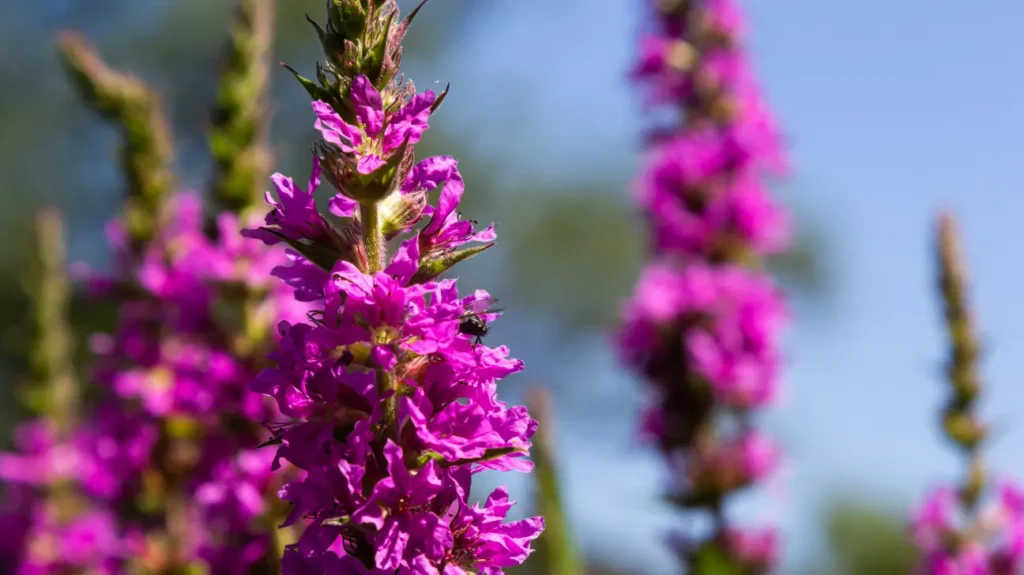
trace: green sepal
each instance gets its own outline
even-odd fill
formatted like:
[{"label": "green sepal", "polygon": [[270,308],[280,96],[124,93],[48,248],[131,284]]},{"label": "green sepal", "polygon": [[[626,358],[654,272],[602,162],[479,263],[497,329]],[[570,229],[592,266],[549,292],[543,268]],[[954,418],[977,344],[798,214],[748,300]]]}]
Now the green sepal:
[{"label": "green sepal", "polygon": [[313,243],[303,243],[298,240],[294,240],[285,236],[278,231],[267,227],[261,227],[260,229],[267,231],[280,239],[308,260],[326,271],[331,271],[336,263],[341,259],[340,254],[332,250]]},{"label": "green sepal", "polygon": [[447,460],[440,454],[434,451],[427,450],[417,458],[415,462],[416,468],[423,467],[428,462],[432,460],[437,461],[439,465],[443,468],[458,466],[469,465],[493,460],[516,453],[521,453],[526,454],[526,450],[522,448],[507,447],[486,450],[483,456],[475,458],[465,458],[452,461]]},{"label": "green sepal", "polygon": [[458,251],[439,258],[430,259],[421,263],[417,271],[411,279],[411,284],[420,284],[433,280],[449,269],[453,267],[457,264],[470,258],[494,246],[494,242]]},{"label": "green sepal", "polygon": [[324,89],[312,81],[304,77],[293,68],[287,64],[282,63],[281,65],[290,72],[301,85],[302,85],[313,100],[321,100],[328,101],[330,94]]}]

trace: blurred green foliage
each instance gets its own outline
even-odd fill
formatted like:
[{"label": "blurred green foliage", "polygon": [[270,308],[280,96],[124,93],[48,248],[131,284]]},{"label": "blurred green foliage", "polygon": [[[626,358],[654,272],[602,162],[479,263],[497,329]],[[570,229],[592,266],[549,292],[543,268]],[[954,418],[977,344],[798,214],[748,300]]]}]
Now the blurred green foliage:
[{"label": "blurred green foliage", "polygon": [[834,499],[828,507],[823,519],[823,527],[828,543],[828,554],[812,567],[804,571],[805,575],[905,575],[912,573],[916,554],[914,546],[906,530],[905,515],[898,508],[884,507],[863,496],[851,497],[845,496]]}]

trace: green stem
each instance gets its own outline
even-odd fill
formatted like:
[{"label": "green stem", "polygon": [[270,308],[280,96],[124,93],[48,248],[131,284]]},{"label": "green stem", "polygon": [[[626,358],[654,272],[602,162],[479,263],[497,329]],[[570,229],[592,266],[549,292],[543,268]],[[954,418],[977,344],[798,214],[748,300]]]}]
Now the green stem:
[{"label": "green stem", "polygon": [[375,202],[360,203],[360,222],[362,230],[362,237],[368,263],[368,273],[373,274],[385,269],[385,250],[384,239],[380,227],[378,208]]},{"label": "green stem", "polygon": [[534,566],[539,562],[547,575],[580,575],[584,571],[575,547],[563,499],[554,444],[549,394],[542,388],[533,388],[528,391],[528,405],[531,416],[540,423],[534,436],[532,457],[535,467],[535,510],[545,519],[545,530],[536,545],[538,560],[534,560]]},{"label": "green stem", "polygon": [[376,385],[379,398],[389,394],[391,395],[384,401],[383,410],[385,436],[391,436],[397,440],[396,415],[397,407],[397,396],[393,393],[394,389],[394,380],[391,373],[384,369],[377,368],[376,373]]},{"label": "green stem", "polygon": [[[367,260],[367,273],[374,274],[384,269],[386,258],[386,247],[380,225],[377,203],[373,202],[365,202],[360,204],[360,220],[363,242]],[[395,426],[397,397],[393,394],[394,386],[394,381],[391,373],[379,367],[376,371],[376,385],[379,397],[391,394],[384,402],[383,411],[385,430],[385,435],[397,438],[397,430]]]}]

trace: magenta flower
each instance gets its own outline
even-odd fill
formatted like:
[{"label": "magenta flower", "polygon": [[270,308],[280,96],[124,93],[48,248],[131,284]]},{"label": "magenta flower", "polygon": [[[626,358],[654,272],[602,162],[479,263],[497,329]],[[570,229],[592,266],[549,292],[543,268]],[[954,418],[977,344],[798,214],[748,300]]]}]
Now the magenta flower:
[{"label": "magenta flower", "polygon": [[761,259],[788,248],[789,221],[769,192],[767,179],[786,170],[778,129],[762,98],[742,46],[742,15],[734,0],[703,0],[677,3],[653,3],[652,30],[641,39],[632,76],[644,89],[646,105],[661,119],[648,130],[649,147],[632,192],[649,225],[650,262],[640,278],[633,296],[626,302],[617,343],[623,361],[641,375],[650,388],[651,403],[642,414],[640,433],[660,446],[675,474],[672,500],[685,511],[710,511],[714,520],[711,535],[681,535],[679,547],[689,572],[709,545],[738,572],[757,574],[771,572],[777,559],[777,535],[773,529],[751,532],[730,525],[725,511],[730,495],[765,480],[781,455],[768,439],[753,430],[752,412],[768,405],[778,394],[780,370],[780,331],[788,316],[779,291],[761,269]]},{"label": "magenta flower", "polygon": [[[313,324],[281,325],[281,347],[272,357],[279,367],[263,371],[254,387],[278,400],[282,413],[308,422],[282,428],[279,455],[308,472],[303,480],[288,485],[281,495],[293,503],[293,517],[314,516],[321,522],[308,528],[303,538],[312,549],[307,555],[325,556],[340,538],[347,545],[340,555],[352,555],[379,569],[410,568],[422,556],[433,565],[441,565],[455,544],[444,517],[454,501],[463,501],[469,489],[451,474],[456,469],[530,470],[529,462],[523,459],[536,426],[522,407],[508,408],[494,397],[494,380],[520,370],[522,363],[506,358],[507,351],[475,344],[458,329],[466,307],[486,294],[459,299],[452,279],[425,285],[402,285],[412,273],[403,256],[415,251],[415,240],[408,241],[409,251],[399,252],[387,270],[370,277],[341,261],[332,275],[321,320]],[[383,438],[383,461],[370,446],[380,441],[376,432],[385,419],[383,399],[369,370],[382,369],[394,375],[401,400],[397,405],[397,427],[407,427],[401,447],[390,438]],[[381,476],[368,494],[363,491],[366,476]],[[335,517],[352,517],[346,525],[334,525]],[[362,548],[375,550],[371,559]]]},{"label": "magenta flower", "polygon": [[484,230],[476,233],[473,222],[460,219],[457,208],[465,189],[463,180],[457,169],[457,162],[452,157],[435,157],[421,163],[414,167],[407,183],[403,188],[403,194],[410,188],[429,190],[439,185],[443,185],[436,209],[432,213],[430,222],[419,233],[419,251],[424,254],[450,252],[462,245],[471,242],[491,242],[497,239],[493,224]]},{"label": "magenta flower", "polygon": [[278,197],[276,201],[268,191],[265,195],[266,202],[274,208],[265,218],[266,228],[246,229],[241,232],[244,237],[259,239],[270,246],[282,241],[281,236],[288,239],[313,238],[323,238],[327,233],[327,224],[316,208],[314,194],[319,186],[321,170],[319,163],[314,159],[311,174],[305,190],[298,188],[292,179],[276,173],[272,179]]},{"label": "magenta flower", "polygon": [[381,93],[371,84],[366,76],[360,75],[353,79],[350,96],[359,125],[348,124],[324,101],[313,101],[313,109],[317,117],[314,127],[322,134],[324,141],[337,147],[344,153],[354,157],[357,173],[364,175],[371,174],[385,165],[392,154],[405,144],[411,145],[417,143],[428,126],[428,120],[436,95],[430,91],[415,96],[395,112],[386,114]]},{"label": "magenta flower", "polygon": [[910,523],[912,536],[924,557],[917,571],[922,575],[968,574],[991,575],[1010,575],[1018,572],[1024,564],[1024,509],[1021,489],[1011,483],[1003,483],[999,489],[998,496],[973,517],[965,517],[961,512],[958,493],[948,486],[934,489],[914,512]]},{"label": "magenta flower", "polygon": [[[288,261],[285,251],[239,237],[240,220],[231,214],[217,217],[218,237],[208,235],[198,195],[182,193],[170,198],[159,215],[161,226],[150,244],[128,247],[126,236],[115,233],[115,269],[110,277],[92,281],[119,298],[119,318],[113,334],[96,334],[91,341],[97,356],[92,372],[99,399],[89,405],[76,428],[59,442],[45,424],[25,427],[18,454],[0,455],[1,475],[10,490],[26,500],[26,505],[4,511],[0,526],[19,540],[18,548],[4,549],[1,561],[22,573],[84,572],[117,575],[127,572],[126,560],[169,561],[156,543],[164,534],[163,510],[139,507],[153,499],[153,478],[174,474],[177,522],[180,561],[196,562],[216,573],[245,575],[265,557],[271,541],[262,522],[282,479],[269,472],[273,454],[256,448],[262,441],[262,422],[279,414],[248,387],[264,360],[259,340],[273,340],[275,323],[305,319],[309,306],[292,297],[293,289],[270,275]],[[81,498],[82,514],[56,517],[45,494],[53,490],[70,488]],[[275,222],[285,222],[296,213],[286,209]],[[243,315],[245,326],[233,323]]]}]

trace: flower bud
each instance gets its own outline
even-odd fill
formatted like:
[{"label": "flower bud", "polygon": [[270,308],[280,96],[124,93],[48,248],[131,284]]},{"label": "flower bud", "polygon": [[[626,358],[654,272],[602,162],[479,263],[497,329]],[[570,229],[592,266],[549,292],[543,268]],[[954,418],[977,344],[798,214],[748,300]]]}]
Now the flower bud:
[{"label": "flower bud", "polygon": [[408,229],[420,220],[426,207],[427,199],[425,191],[420,190],[412,193],[394,193],[386,197],[379,206],[379,216],[384,237],[389,240]]},{"label": "flower bud", "polygon": [[338,192],[360,203],[373,202],[380,202],[397,191],[412,165],[412,151],[407,141],[392,153],[383,165],[369,173],[362,173],[359,168],[362,156],[344,153],[336,146],[323,142],[318,143],[315,147],[325,177]]}]

